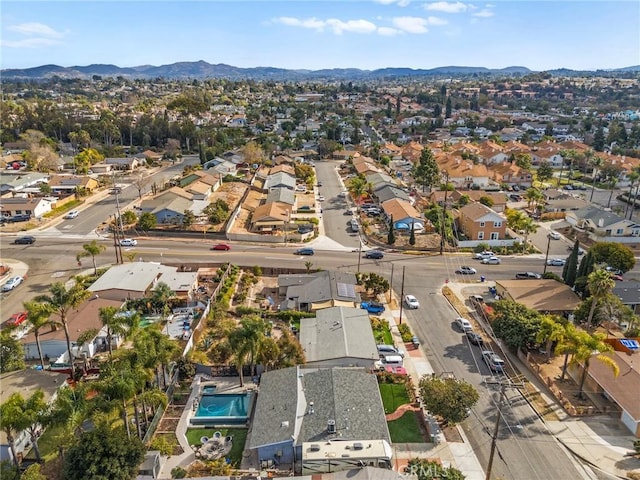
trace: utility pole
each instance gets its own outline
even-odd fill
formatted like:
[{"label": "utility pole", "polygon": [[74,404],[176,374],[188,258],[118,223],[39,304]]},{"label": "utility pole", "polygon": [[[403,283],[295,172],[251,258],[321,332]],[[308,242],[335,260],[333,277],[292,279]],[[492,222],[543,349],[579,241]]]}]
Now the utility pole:
[{"label": "utility pole", "polygon": [[361,258],[362,248],[362,240],[360,232],[358,232],[359,247],[358,248],[358,258],[357,273],[360,273]]},{"label": "utility pole", "polygon": [[440,250],[439,255],[443,255],[444,251],[446,232],[446,215],[447,203],[448,185],[449,175],[447,171],[443,172],[445,179],[445,193],[443,205],[442,220],[441,233]]},{"label": "utility pole", "polygon": [[402,323],[403,306],[404,292],[405,271],[406,266],[403,266],[402,271],[401,295],[400,304],[399,324],[401,325]]},{"label": "utility pole", "polygon": [[548,241],[545,258],[545,262],[543,272],[543,274],[546,273],[547,269],[548,260],[550,247],[551,239],[551,237],[549,233],[547,236],[548,237]]},{"label": "utility pole", "polygon": [[389,298],[389,304],[391,304],[392,295],[393,287],[394,266],[394,265],[395,264],[391,263],[391,274],[390,279]]},{"label": "utility pole", "polygon": [[113,237],[114,247],[116,255],[116,264],[121,264],[121,252],[119,249],[117,230],[117,219],[115,215],[113,216],[114,220],[114,225],[115,227],[113,231]]}]

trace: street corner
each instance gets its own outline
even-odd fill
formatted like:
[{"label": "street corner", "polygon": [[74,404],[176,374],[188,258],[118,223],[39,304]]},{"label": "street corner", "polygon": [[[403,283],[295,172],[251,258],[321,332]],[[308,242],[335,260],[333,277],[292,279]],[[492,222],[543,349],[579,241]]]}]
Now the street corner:
[{"label": "street corner", "polygon": [[9,258],[5,258],[0,261],[0,281],[4,281],[11,276],[20,276],[26,279],[29,268],[27,264],[21,261],[14,259]]}]

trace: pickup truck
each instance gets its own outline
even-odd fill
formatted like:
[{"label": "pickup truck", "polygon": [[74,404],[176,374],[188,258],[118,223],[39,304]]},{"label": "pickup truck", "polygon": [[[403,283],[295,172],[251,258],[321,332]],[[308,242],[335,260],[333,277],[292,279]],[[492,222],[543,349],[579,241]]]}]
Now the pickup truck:
[{"label": "pickup truck", "polygon": [[378,302],[361,302],[360,308],[367,310],[368,313],[372,314],[376,314],[381,313],[385,311],[385,309],[384,305]]}]

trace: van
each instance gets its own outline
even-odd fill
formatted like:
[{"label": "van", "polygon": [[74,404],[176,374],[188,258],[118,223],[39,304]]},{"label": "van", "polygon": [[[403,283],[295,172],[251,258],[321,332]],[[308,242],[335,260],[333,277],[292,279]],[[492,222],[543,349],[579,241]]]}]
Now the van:
[{"label": "van", "polygon": [[393,355],[386,355],[381,358],[382,364],[385,366],[403,366],[403,357],[399,355],[395,354]]}]

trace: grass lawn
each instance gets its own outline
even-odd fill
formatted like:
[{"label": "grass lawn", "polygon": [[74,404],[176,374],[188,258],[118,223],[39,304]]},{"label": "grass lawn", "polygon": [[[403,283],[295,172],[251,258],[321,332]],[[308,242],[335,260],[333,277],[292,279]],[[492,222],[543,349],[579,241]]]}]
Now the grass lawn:
[{"label": "grass lawn", "polygon": [[387,322],[381,322],[374,326],[373,332],[377,344],[393,345],[393,341],[391,333]]},{"label": "grass lawn", "polygon": [[186,435],[189,445],[199,446],[202,444],[200,440],[202,436],[213,437],[215,432],[220,432],[224,438],[229,435],[233,437],[232,449],[228,456],[230,459],[233,466],[238,468],[240,465],[248,431],[247,429],[231,428],[221,428],[188,429]]},{"label": "grass lawn", "polygon": [[[58,448],[60,444],[59,438],[64,430],[64,426],[59,426],[55,427],[50,427],[45,430],[39,439],[38,444],[43,461],[48,461],[52,460],[58,456]],[[34,449],[32,448],[25,458],[31,459],[35,459]]]},{"label": "grass lawn", "polygon": [[385,413],[393,413],[399,406],[410,402],[410,401],[405,384],[379,384],[379,388],[381,393]]},{"label": "grass lawn", "polygon": [[396,420],[388,422],[388,426],[392,443],[425,443],[426,441],[421,431],[419,423],[415,412],[411,411],[407,411],[403,416]]}]

